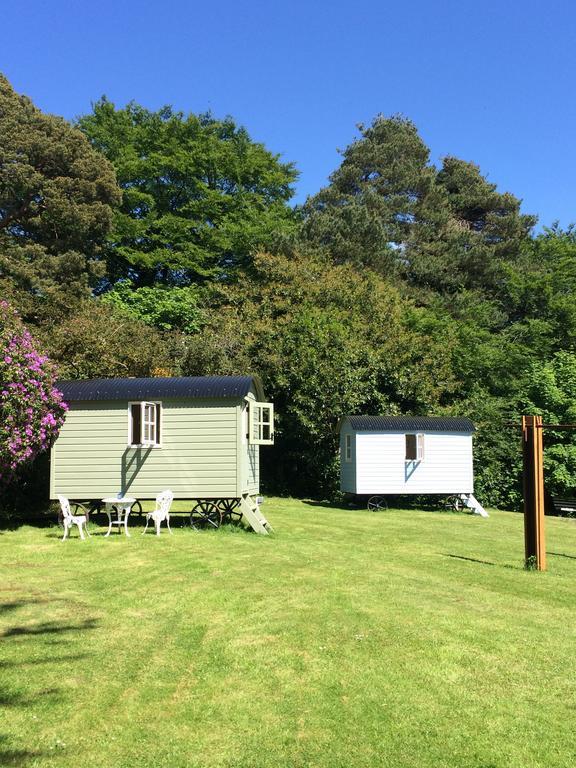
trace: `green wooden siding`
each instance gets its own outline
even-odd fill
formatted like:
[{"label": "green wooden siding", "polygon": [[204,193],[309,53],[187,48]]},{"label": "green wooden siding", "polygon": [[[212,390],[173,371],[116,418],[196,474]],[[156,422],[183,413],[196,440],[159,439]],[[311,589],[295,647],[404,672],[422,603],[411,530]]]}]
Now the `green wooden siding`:
[{"label": "green wooden siding", "polygon": [[161,447],[135,448],[128,446],[128,401],[73,403],[52,453],[50,498],[60,493],[73,498],[96,499],[122,492],[141,498],[151,498],[166,488],[170,488],[177,498],[216,497],[236,497],[242,483],[238,449],[238,416],[242,402],[214,400],[207,401],[164,400],[162,404]]}]

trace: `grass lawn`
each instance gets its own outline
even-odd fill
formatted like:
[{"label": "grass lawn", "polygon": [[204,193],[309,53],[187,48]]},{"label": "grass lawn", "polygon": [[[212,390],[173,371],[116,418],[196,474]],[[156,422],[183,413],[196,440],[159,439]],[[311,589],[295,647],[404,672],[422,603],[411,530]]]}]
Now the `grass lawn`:
[{"label": "grass lawn", "polygon": [[103,537],[104,529],[92,527],[92,539],[60,542],[58,529],[25,528],[0,533],[0,683],[0,764],[27,766],[239,768],[353,767],[566,768],[576,764],[576,522],[563,519],[547,519],[548,573],[523,571],[523,516],[495,511],[488,520],[461,514],[393,510],[377,513],[330,508],[287,499],[268,499],[264,511],[278,533],[269,538],[233,529],[197,532],[184,528],[161,536]]}]

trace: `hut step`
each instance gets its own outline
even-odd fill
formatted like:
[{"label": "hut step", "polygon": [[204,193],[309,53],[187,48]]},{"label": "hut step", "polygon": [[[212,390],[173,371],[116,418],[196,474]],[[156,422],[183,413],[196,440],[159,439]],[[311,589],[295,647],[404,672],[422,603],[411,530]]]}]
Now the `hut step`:
[{"label": "hut step", "polygon": [[262,513],[258,503],[254,498],[247,496],[242,496],[241,498],[240,505],[243,517],[249,524],[253,530],[260,534],[267,535],[274,530]]},{"label": "hut step", "polygon": [[466,506],[474,512],[474,514],[477,514],[483,517],[488,518],[489,516],[487,512],[477,500],[473,494],[462,494],[461,496]]}]

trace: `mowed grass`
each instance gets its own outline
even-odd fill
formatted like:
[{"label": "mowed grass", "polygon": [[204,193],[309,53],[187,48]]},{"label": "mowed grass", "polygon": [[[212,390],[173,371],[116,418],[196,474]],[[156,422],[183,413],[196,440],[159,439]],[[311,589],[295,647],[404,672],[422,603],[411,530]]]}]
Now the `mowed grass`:
[{"label": "mowed grass", "polygon": [[576,764],[576,522],[548,518],[548,573],[523,571],[523,516],[495,511],[488,520],[468,515],[396,510],[380,513],[330,508],[293,500],[268,499],[264,510],[278,532],[269,538],[234,529],[196,532],[186,528],[143,538],[136,527],[130,539],[95,528],[91,540],[59,542],[59,530],[26,528],[0,534],[2,600],[0,605],[1,681],[0,761],[1,765],[226,768],[358,767],[563,768]]}]

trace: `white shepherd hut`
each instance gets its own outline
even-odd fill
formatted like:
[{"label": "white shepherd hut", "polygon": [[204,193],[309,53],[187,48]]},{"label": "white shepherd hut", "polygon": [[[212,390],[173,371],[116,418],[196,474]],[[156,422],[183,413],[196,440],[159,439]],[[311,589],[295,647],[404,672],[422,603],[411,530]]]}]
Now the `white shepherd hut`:
[{"label": "white shepherd hut", "polygon": [[488,517],[485,511],[473,496],[473,456],[472,437],[475,430],[473,423],[468,418],[403,416],[345,416],[340,423],[341,491],[369,498],[369,509],[385,506],[384,496],[403,494],[451,496],[480,515]]}]

